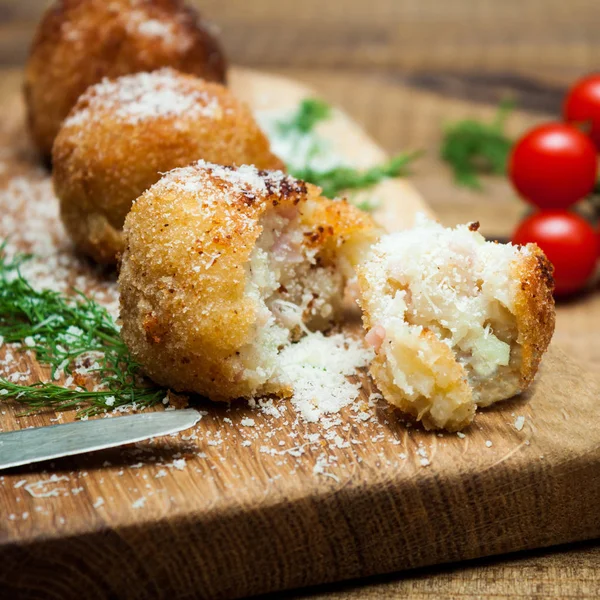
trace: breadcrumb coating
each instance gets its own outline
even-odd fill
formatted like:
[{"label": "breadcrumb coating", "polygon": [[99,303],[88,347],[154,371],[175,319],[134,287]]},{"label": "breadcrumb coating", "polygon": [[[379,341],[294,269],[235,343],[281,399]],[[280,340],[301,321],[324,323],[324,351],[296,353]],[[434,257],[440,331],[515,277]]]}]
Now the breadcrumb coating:
[{"label": "breadcrumb coating", "polygon": [[150,378],[177,391],[195,392],[219,401],[271,393],[282,395],[291,393],[291,384],[278,359],[281,349],[310,329],[326,329],[339,318],[345,282],[355,262],[377,238],[380,232],[369,216],[346,203],[323,199],[318,188],[276,171],[262,171],[250,166],[224,167],[200,161],[192,166],[171,171],[136,200],[123,228],[126,242],[119,279],[123,339]]},{"label": "breadcrumb coating", "polygon": [[542,251],[533,243],[524,247],[488,242],[477,232],[478,223],[450,229],[421,217],[413,229],[383,237],[367,261],[359,267],[360,300],[368,340],[377,352],[370,371],[386,400],[424,423],[427,429],[445,428],[452,431],[462,429],[473,420],[477,406],[485,406],[521,392],[531,383],[554,330],[554,312],[552,268]]},{"label": "breadcrumb coating", "polygon": [[248,107],[239,101],[223,86],[166,68],[150,73],[137,73],[112,80],[106,79],[90,88],[81,96],[65,121],[56,139],[53,149],[53,180],[61,208],[61,216],[67,231],[80,251],[90,256],[99,263],[114,264],[118,253],[123,249],[121,230],[126,216],[134,200],[160,178],[160,174],[201,159],[220,164],[254,164],[261,168],[282,168],[283,164],[270,150],[269,142],[256,123]]},{"label": "breadcrumb coating", "polygon": [[185,6],[181,0],[59,0],[48,8],[37,29],[26,66],[24,89],[29,127],[34,142],[45,159],[50,156],[53,142],[63,121],[80,96],[86,89],[104,78],[158,69],[167,66],[213,81],[225,82],[226,64],[222,49],[213,34],[195,11]]}]

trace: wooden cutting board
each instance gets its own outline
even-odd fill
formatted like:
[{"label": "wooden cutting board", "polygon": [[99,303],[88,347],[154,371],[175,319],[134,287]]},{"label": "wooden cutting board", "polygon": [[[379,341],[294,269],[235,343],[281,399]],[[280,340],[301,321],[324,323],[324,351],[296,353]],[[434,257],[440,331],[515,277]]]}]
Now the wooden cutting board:
[{"label": "wooden cutting board", "polygon": [[[373,388],[365,375],[360,402],[321,424],[305,424],[287,401],[261,411],[242,404],[230,407],[202,402],[197,407],[206,413],[194,430],[128,447],[0,473],[0,598],[231,598],[596,537],[600,535],[600,385],[556,348],[551,346],[531,392],[483,411],[464,435],[430,433],[404,423],[382,401],[368,401]],[[94,291],[104,301],[114,300],[114,278],[74,258],[56,223],[56,209],[46,173],[37,163],[24,134],[22,106],[15,79],[1,87],[3,112],[0,116],[0,233],[45,256],[38,267],[52,271],[58,285],[67,281]],[[230,81],[235,92],[258,110],[292,107],[312,92],[292,81],[235,69]],[[387,181],[375,191],[384,202],[377,216],[390,230],[409,225],[417,211],[428,209],[406,181]],[[384,153],[348,118],[339,113],[323,129],[341,153],[362,166],[381,159]],[[73,414],[16,417],[17,409],[6,403],[0,413],[2,431],[72,420]],[[37,373],[29,358],[20,358],[9,365],[12,373]],[[524,427],[516,429],[517,417],[524,417]]]}]

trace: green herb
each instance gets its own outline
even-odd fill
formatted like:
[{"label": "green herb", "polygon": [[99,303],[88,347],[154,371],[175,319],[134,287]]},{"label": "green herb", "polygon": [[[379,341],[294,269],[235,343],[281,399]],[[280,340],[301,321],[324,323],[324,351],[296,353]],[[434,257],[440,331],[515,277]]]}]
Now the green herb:
[{"label": "green herb", "polygon": [[[78,389],[72,389],[48,382],[38,382],[31,385],[21,385],[0,377],[0,399],[14,399],[33,409],[51,407],[57,410],[79,409],[78,416],[84,416],[135,403],[139,407],[149,407],[159,402],[166,396],[164,390],[143,380],[139,365],[131,356],[120,336],[119,329],[107,311],[92,299],[75,289],[72,298],[50,290],[36,291],[22,275],[19,266],[30,257],[21,254],[10,260],[6,258],[3,244],[0,248],[0,333],[5,343],[21,343],[25,348],[34,351],[40,364],[49,367],[51,378],[56,381],[63,375],[73,375]],[[88,379],[77,372],[77,366],[92,376]],[[84,386],[98,384],[90,391]]]},{"label": "green herb", "polygon": [[356,207],[365,212],[371,212],[377,209],[381,204],[380,200],[375,197],[369,197],[357,202],[353,203]]},{"label": "green herb", "polygon": [[387,178],[403,176],[409,174],[408,165],[422,153],[420,152],[398,154],[384,163],[362,171],[351,167],[338,167],[324,171],[315,170],[309,167],[291,173],[296,177],[314,184],[322,188],[324,196],[335,198],[342,191],[358,190],[370,187]]},{"label": "green herb", "polygon": [[[314,166],[324,159],[328,158],[328,142],[320,137],[314,130],[317,124],[331,117],[332,111],[329,105],[318,99],[309,98],[302,101],[297,111],[289,118],[275,122],[274,134],[287,141],[284,147],[288,149],[283,157],[286,161],[289,171],[293,176],[321,187],[324,195],[332,198],[338,196],[341,192],[366,189],[387,178],[403,176],[408,174],[408,166],[420,153],[402,153],[379,165],[365,170],[361,170],[346,166],[338,166],[327,169],[320,169]],[[364,210],[372,210],[377,206],[377,202],[369,200],[360,202],[359,207]]]},{"label": "green herb", "polygon": [[507,116],[514,107],[513,103],[509,101],[503,101],[500,106],[496,117],[492,123],[484,123],[473,120],[465,120],[452,124],[446,129],[441,150],[441,158],[449,163],[453,170],[455,179],[458,184],[475,189],[482,189],[482,184],[477,174],[484,173],[501,175],[506,173],[507,161],[513,142],[504,133],[504,124]]},{"label": "green herb", "polygon": [[600,218],[600,180],[598,180],[592,192],[588,197],[588,205],[590,209],[590,213],[591,214],[587,215],[588,220],[593,227],[596,227],[599,222]]},{"label": "green herb", "polygon": [[321,121],[329,119],[331,115],[331,107],[326,103],[319,99],[307,98],[302,101],[297,112],[293,114],[289,120],[283,120],[278,122],[278,128],[281,133],[285,134],[293,132],[308,133],[312,131],[316,125]]}]

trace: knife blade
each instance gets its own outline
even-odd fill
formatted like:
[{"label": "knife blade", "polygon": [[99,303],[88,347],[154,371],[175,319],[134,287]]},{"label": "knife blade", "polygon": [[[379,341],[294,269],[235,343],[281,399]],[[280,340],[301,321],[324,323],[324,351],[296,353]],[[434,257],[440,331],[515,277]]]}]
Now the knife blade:
[{"label": "knife blade", "polygon": [[201,418],[200,413],[193,409],[146,413],[128,416],[77,422],[26,429],[15,431],[0,433],[0,470],[22,465],[73,455],[96,451],[145,440],[154,437],[172,434],[194,426]]}]

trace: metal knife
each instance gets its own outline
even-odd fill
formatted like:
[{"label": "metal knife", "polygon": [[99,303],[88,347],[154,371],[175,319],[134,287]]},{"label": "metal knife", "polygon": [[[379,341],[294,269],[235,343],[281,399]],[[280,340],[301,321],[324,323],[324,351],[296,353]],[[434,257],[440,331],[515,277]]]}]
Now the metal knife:
[{"label": "metal knife", "polygon": [[22,465],[73,455],[96,451],[136,442],[158,436],[169,435],[194,426],[201,418],[200,413],[193,409],[178,410],[146,413],[129,416],[100,419],[26,429],[15,431],[0,433],[0,470]]}]

